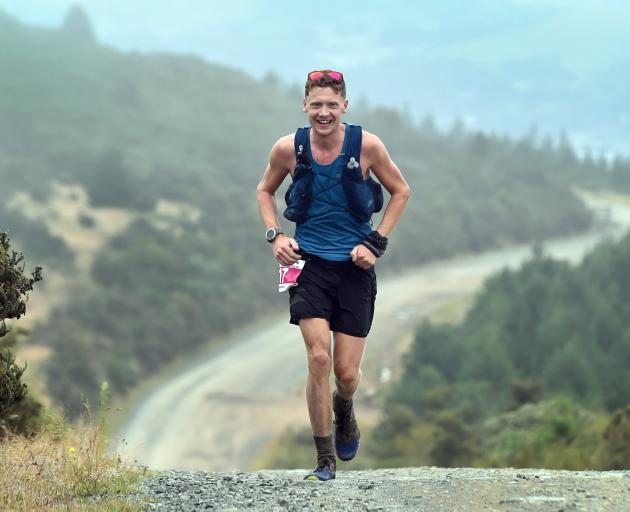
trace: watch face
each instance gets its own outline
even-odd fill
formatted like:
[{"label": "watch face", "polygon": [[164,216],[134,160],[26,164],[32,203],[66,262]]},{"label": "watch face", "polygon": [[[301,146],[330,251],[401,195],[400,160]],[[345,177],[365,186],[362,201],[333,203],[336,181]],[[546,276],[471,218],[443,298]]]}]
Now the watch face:
[{"label": "watch face", "polygon": [[277,230],[274,228],[270,228],[266,231],[265,235],[267,240],[271,242],[272,241],[274,240],[277,235]]}]

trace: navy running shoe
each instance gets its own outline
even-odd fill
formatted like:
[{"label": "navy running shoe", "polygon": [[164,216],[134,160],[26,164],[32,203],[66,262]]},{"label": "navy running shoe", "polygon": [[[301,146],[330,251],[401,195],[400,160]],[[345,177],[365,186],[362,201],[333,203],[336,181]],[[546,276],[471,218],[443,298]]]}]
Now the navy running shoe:
[{"label": "navy running shoe", "polygon": [[352,399],[346,401],[335,391],[333,394],[333,408],[335,417],[334,421],[335,427],[335,447],[337,455],[341,460],[346,461],[353,459],[358,451],[360,442],[360,432],[354,415]]},{"label": "navy running shoe", "polygon": [[333,458],[326,457],[318,461],[316,466],[314,470],[305,475],[304,480],[321,481],[326,481],[330,480],[335,479],[336,475],[336,464]]}]

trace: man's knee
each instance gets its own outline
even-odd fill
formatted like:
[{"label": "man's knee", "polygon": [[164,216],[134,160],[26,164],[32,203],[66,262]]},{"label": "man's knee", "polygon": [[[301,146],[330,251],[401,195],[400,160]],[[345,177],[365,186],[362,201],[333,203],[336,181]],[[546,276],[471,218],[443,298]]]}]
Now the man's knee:
[{"label": "man's knee", "polygon": [[331,355],[328,351],[321,347],[316,347],[308,351],[308,366],[310,373],[316,376],[327,377],[330,373],[332,361]]},{"label": "man's knee", "polygon": [[336,364],[334,370],[335,374],[335,378],[338,383],[345,387],[352,386],[357,380],[359,376],[359,369],[348,365],[340,364]]}]

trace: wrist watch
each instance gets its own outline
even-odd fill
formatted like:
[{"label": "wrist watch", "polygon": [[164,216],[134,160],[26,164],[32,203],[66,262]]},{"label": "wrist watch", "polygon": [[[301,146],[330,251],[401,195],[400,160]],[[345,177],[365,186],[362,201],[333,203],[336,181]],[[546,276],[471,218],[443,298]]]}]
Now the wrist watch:
[{"label": "wrist watch", "polygon": [[284,233],[281,228],[277,227],[274,227],[267,229],[265,233],[265,237],[268,242],[271,243],[276,239],[279,234],[284,234]]}]

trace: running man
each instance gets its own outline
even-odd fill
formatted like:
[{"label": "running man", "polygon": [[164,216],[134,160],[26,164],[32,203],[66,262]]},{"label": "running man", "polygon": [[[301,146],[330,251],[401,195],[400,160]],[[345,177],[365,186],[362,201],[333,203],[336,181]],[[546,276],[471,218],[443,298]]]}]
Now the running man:
[{"label": "running man", "polygon": [[[361,377],[360,364],[373,317],[376,292],[375,261],[385,253],[388,237],[399,220],[410,194],[410,189],[382,142],[377,136],[341,121],[349,109],[343,73],[330,70],[309,72],[305,87],[303,107],[311,126],[280,138],[272,148],[269,163],[257,188],[259,209],[274,256],[281,265],[288,266],[302,259],[305,263],[295,287],[290,288],[290,323],[299,325],[306,347],[308,366],[306,400],[317,453],[317,465],[304,479],[327,481],[336,477],[336,452],[341,460],[351,460],[358,451],[360,434],[355,418],[352,399]],[[296,222],[294,239],[281,229],[277,216],[275,193],[289,173],[293,179],[285,217]],[[379,226],[374,231],[370,218],[372,212],[379,209],[379,187],[370,177],[371,172],[391,195]],[[334,371],[336,388],[332,395],[329,382],[331,367]],[[343,180],[354,172],[360,177],[349,185]],[[334,342],[331,354],[331,330]],[[335,429],[333,446],[333,411]]]}]

